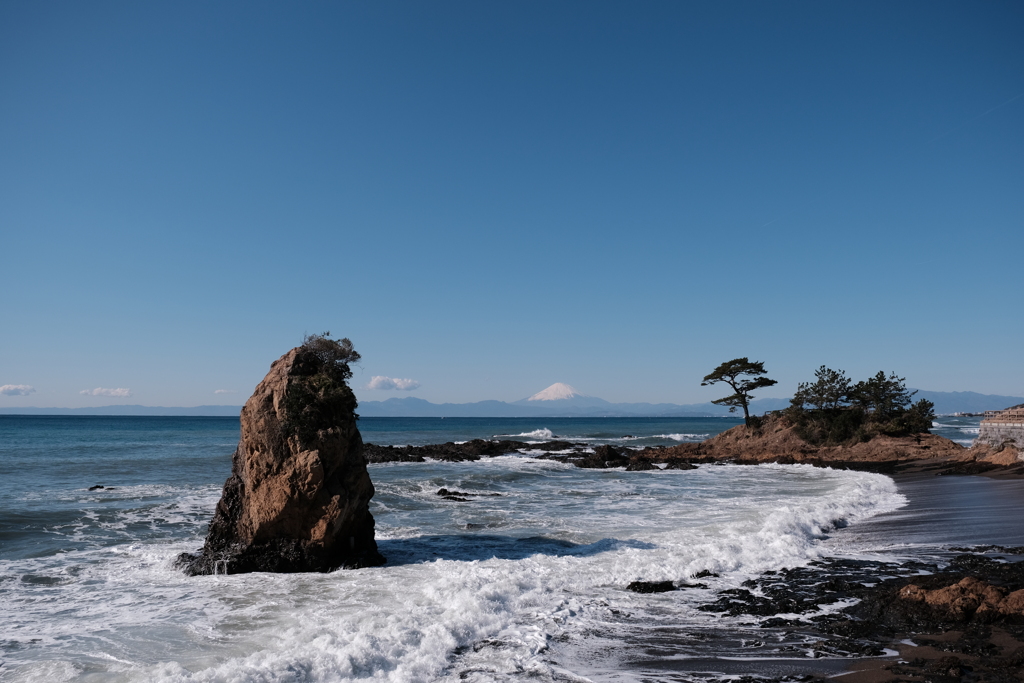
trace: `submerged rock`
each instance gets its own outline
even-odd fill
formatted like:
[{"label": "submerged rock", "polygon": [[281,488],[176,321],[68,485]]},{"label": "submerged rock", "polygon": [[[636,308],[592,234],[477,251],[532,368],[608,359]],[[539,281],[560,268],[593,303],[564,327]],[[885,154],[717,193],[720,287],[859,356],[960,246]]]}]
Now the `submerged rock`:
[{"label": "submerged rock", "polygon": [[450,490],[446,488],[441,488],[435,494],[442,497],[449,497],[453,496],[462,497],[480,496],[487,497],[499,497],[503,495],[495,492],[466,492],[455,490]]},{"label": "submerged rock", "polygon": [[666,464],[665,470],[690,470],[697,469],[697,466],[683,460],[676,460],[670,461]]},{"label": "submerged rock", "polygon": [[627,590],[641,594],[667,592],[676,590],[676,586],[670,581],[653,582],[645,581],[634,581],[627,585]]},{"label": "submerged rock", "polygon": [[626,471],[644,471],[658,469],[649,460],[636,458],[629,460],[626,466]]},{"label": "submerged rock", "polygon": [[190,575],[223,573],[328,571],[341,567],[375,566],[385,562],[374,541],[374,521],[367,504],[375,492],[367,471],[361,436],[356,425],[356,400],[346,381],[351,375],[347,363],[359,360],[348,341],[337,342],[324,336],[311,338],[276,361],[241,411],[241,440],[233,456],[232,473],[225,485],[203,548],[197,555],[179,555],[177,565]]},{"label": "submerged rock", "polygon": [[627,466],[630,462],[627,453],[628,449],[619,449],[609,445],[596,446],[593,453],[586,456],[580,459],[572,461],[576,467],[584,468],[599,469],[623,467]]}]

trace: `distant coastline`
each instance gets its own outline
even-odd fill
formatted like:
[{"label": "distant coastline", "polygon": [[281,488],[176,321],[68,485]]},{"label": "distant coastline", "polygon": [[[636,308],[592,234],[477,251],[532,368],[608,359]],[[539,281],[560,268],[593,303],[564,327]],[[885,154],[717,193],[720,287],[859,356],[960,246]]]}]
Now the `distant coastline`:
[{"label": "distant coastline", "polygon": [[[493,401],[457,404],[452,403],[436,404],[414,397],[388,399],[384,401],[360,401],[358,411],[362,417],[717,417],[736,416],[724,407],[709,402],[692,404],[613,403],[591,397],[580,400],[519,401],[512,403]],[[979,394],[975,392],[943,392],[918,390],[915,399],[923,398],[933,402],[937,414],[979,413],[989,410],[1001,410],[1024,401],[1024,397]],[[758,415],[788,407],[790,398],[759,398],[751,402],[750,413]]]},{"label": "distant coastline", "polygon": [[238,417],[242,406],[209,405],[190,407],[170,407],[131,405],[108,405],[110,406],[71,408],[11,407],[0,408],[0,415],[47,416],[132,416],[217,417]]},{"label": "distant coastline", "polygon": [[[358,413],[363,417],[480,417],[495,418],[518,417],[594,417],[734,417],[723,407],[710,403],[682,404],[660,403],[613,403],[589,396],[584,401],[568,400],[507,402],[491,400],[468,403],[450,403],[436,404],[413,396],[376,401],[359,401]],[[65,408],[23,407],[0,407],[0,415],[215,416],[238,416],[242,406],[220,405],[206,405],[191,407],[170,407],[131,405],[109,405],[97,407]],[[1024,397],[982,394],[974,392],[942,392],[918,390],[915,398],[924,398],[934,403],[936,414],[975,413],[1002,409],[1024,402]],[[751,413],[759,415],[789,406],[789,398],[761,398],[751,402]]]}]

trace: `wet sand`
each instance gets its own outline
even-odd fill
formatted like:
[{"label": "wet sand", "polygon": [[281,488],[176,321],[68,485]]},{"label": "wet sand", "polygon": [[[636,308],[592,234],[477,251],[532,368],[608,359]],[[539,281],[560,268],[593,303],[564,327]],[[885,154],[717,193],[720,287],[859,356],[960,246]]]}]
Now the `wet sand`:
[{"label": "wet sand", "polygon": [[[1019,667],[1007,658],[1024,645],[1020,627],[966,624],[964,631],[890,632],[878,627],[872,635],[841,633],[832,623],[792,620],[780,608],[783,623],[769,626],[768,613],[758,611],[751,601],[749,628],[682,629],[668,625],[628,640],[622,668],[636,672],[641,680],[706,681],[736,680],[777,681],[838,679],[848,683],[882,683],[888,681],[931,681],[935,682],[1024,680]],[[764,577],[749,588],[757,595],[771,595],[773,587],[784,586],[773,595],[780,605],[788,598],[829,601],[830,597],[819,585],[830,580],[855,586],[846,597],[868,597],[881,588],[880,578],[939,572],[955,557],[974,550],[987,557],[1021,561],[1024,557],[997,552],[984,546],[1024,546],[1024,480],[971,476],[945,476],[906,474],[893,476],[909,503],[903,508],[834,532],[826,544],[834,543],[838,555],[853,545],[866,549],[879,560],[838,561]]]},{"label": "wet sand", "polygon": [[844,531],[874,540],[880,545],[937,546],[966,547],[984,545],[1024,546],[1024,479],[1005,479],[983,476],[938,476],[922,474],[894,475],[900,492],[908,498],[908,504],[897,511],[882,514]]},{"label": "wet sand", "polygon": [[[908,505],[896,511],[878,516],[849,530],[867,540],[874,539],[901,554],[937,556],[940,561],[965,551],[983,551],[985,556],[1004,558],[1009,561],[1021,561],[1022,556],[1003,553],[985,546],[1019,547],[1024,545],[1024,479],[982,476],[940,476],[915,474],[894,476],[901,492],[908,497]],[[843,673],[827,676],[848,683],[879,683],[894,681],[1024,680],[1023,660],[1024,644],[1019,627],[994,625],[990,627],[969,624],[961,630],[897,633],[888,644],[898,655],[849,661]],[[935,547],[946,547],[946,552],[934,553]],[[963,647],[967,639],[972,641],[969,647]]]}]

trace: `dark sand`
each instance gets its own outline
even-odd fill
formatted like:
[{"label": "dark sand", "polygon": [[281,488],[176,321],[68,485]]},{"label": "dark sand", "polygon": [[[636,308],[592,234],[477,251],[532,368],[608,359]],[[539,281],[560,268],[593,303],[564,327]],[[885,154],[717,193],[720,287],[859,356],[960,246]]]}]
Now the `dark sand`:
[{"label": "dark sand", "polygon": [[[944,547],[952,550],[938,555],[948,557],[967,549],[981,550],[990,545],[1009,547],[1024,545],[1024,480],[1015,477],[898,475],[894,478],[909,504],[895,512],[883,514],[859,525],[851,532],[893,544],[910,544],[906,550],[934,556],[933,548]],[[881,683],[889,681],[912,681],[1007,680],[1024,680],[1024,673],[1019,666],[990,672],[985,667],[1000,658],[1010,656],[1024,646],[1019,634],[994,625],[986,641],[994,646],[995,655],[967,654],[946,649],[964,636],[962,631],[899,634],[889,646],[899,652],[897,656],[856,660],[848,663],[845,673],[830,676],[847,683]],[[1022,559],[990,550],[989,555],[1014,560]]]},{"label": "dark sand", "polygon": [[910,544],[934,547],[962,547],[984,545],[1024,546],[1024,479],[1001,479],[983,476],[895,475],[894,479],[901,493],[908,498],[908,504],[897,511],[880,515],[844,531],[875,540],[880,547],[889,544]]},{"label": "dark sand", "polygon": [[[747,629],[709,629],[699,632],[670,626],[638,632],[636,639],[628,639],[620,664],[640,680],[679,681],[736,679],[775,680],[839,679],[847,683],[881,683],[885,681],[930,681],[934,682],[1024,680],[1018,671],[1001,669],[993,675],[984,672],[986,659],[942,650],[942,642],[956,639],[959,633],[900,633],[895,638],[876,641],[877,651],[887,651],[883,656],[842,656],[843,645],[827,645],[832,636],[816,630],[814,623],[792,623],[775,628],[759,628],[756,617]],[[833,533],[838,548],[851,543],[878,551],[880,559],[903,563],[926,563],[942,567],[967,548],[991,545],[1024,546],[1024,479],[1002,479],[983,476],[942,476],[904,473],[893,477],[909,503],[902,508]],[[987,639],[1003,658],[1024,644],[1004,629],[995,625]],[[853,569],[847,574],[837,565],[833,576],[859,582],[879,568]],[[953,655],[970,670],[948,665]],[[797,583],[796,574],[782,580]]]}]

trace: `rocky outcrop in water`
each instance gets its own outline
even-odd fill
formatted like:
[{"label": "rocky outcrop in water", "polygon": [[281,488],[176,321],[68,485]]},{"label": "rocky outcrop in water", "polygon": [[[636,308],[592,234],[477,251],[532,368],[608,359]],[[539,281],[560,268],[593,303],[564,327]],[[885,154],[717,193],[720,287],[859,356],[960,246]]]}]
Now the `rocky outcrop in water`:
[{"label": "rocky outcrop in water", "polygon": [[450,442],[418,446],[409,445],[401,446],[366,444],[364,448],[368,463],[401,462],[423,462],[428,459],[451,462],[474,461],[479,460],[483,457],[492,457],[530,451],[551,451],[580,450],[584,448],[583,444],[576,444],[559,440],[536,443],[508,440],[496,440],[475,439],[465,442]]},{"label": "rocky outcrop in water", "polygon": [[928,434],[899,437],[879,435],[865,441],[835,446],[819,446],[810,444],[797,434],[794,424],[784,415],[767,415],[759,427],[736,426],[700,443],[688,443],[661,449],[651,449],[639,455],[659,461],[682,459],[692,462],[709,462],[723,460],[741,463],[755,463],[766,462],[824,464],[833,463],[863,463],[869,468],[881,463],[900,462],[941,457],[965,459],[965,448],[939,436]]},{"label": "rocky outcrop in water", "polygon": [[361,437],[356,424],[356,400],[346,381],[351,375],[347,364],[358,359],[347,340],[335,341],[323,336],[308,338],[303,346],[290,351],[275,362],[241,412],[241,440],[233,456],[232,473],[225,485],[203,548],[197,555],[182,554],[177,564],[190,575],[223,573],[328,571],[341,567],[375,566],[384,563],[374,540],[374,521],[367,504],[375,492],[366,468]]},{"label": "rocky outcrop in water", "polygon": [[928,433],[900,436],[875,435],[868,440],[829,446],[810,444],[798,435],[794,425],[784,414],[773,414],[764,417],[759,427],[736,426],[700,443],[687,443],[661,448],[649,448],[634,452],[630,457],[634,462],[644,460],[673,467],[681,463],[699,463],[730,462],[740,464],[776,463],[785,464],[800,463],[818,466],[888,473],[975,474],[1013,477],[1024,476],[1024,465],[1015,449],[1009,446],[992,447],[979,445],[969,449],[942,437]]},{"label": "rocky outcrop in water", "polygon": [[576,467],[594,469],[601,469],[621,467],[626,467],[630,462],[628,454],[630,450],[622,448],[616,448],[610,445],[602,445],[596,447],[592,453],[571,461]]}]

